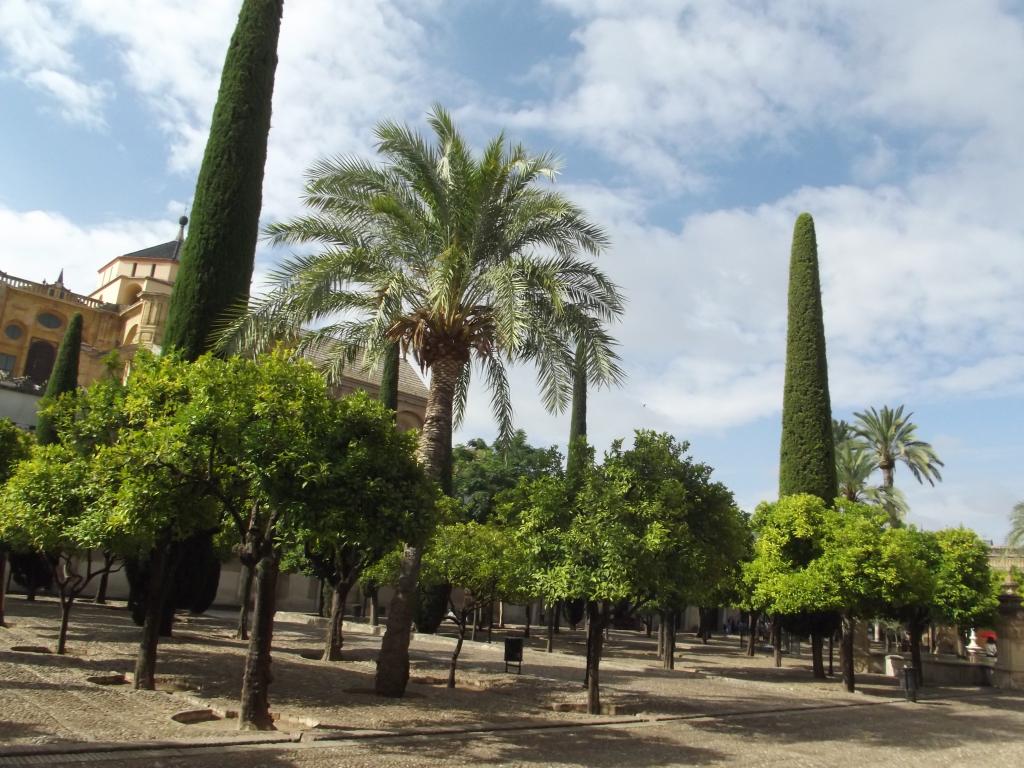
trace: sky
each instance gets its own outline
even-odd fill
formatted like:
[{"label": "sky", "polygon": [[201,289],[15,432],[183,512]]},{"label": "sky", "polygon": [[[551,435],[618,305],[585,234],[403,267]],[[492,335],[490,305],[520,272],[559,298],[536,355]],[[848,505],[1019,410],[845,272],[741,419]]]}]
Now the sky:
[{"label": "sky", "polygon": [[[599,451],[638,428],[665,430],[690,443],[693,456],[712,465],[745,510],[776,496],[785,338],[787,268],[793,222],[800,211],[812,212],[817,227],[833,413],[843,419],[869,406],[904,404],[945,463],[941,484],[919,486],[902,466],[895,474],[911,505],[910,522],[929,528],[963,524],[1001,544],[1012,505],[1024,497],[1024,160],[1024,2],[1020,0],[799,0],[765,3],[759,0],[289,0],[285,3],[262,210],[264,224],[297,214],[304,170],[320,156],[342,154],[373,157],[373,125],[390,118],[424,129],[424,115],[434,102],[447,106],[475,147],[502,130],[535,151],[555,151],[564,163],[556,184],[608,231],[613,244],[599,261],[629,299],[623,320],[615,329],[628,379],[622,388],[592,394],[588,433]],[[94,289],[97,269],[114,256],[171,239],[190,203],[238,0],[0,0],[0,270],[32,280],[52,280],[63,267],[67,286],[84,294]],[[536,395],[534,372],[523,368],[512,375],[517,422],[535,444],[565,444],[569,417],[544,413]],[[495,436],[486,391],[474,391],[459,439]],[[257,254],[257,282],[283,255],[262,245]]]}]

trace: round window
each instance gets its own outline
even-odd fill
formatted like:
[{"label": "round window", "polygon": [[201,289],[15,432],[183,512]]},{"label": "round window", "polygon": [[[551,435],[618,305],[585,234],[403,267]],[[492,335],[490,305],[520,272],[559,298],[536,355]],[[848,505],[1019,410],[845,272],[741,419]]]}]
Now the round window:
[{"label": "round window", "polygon": [[19,325],[11,323],[4,329],[4,333],[9,339],[16,340],[21,338],[23,334],[23,329]]},{"label": "round window", "polygon": [[37,321],[46,328],[53,329],[59,328],[62,324],[61,318],[49,312],[42,312],[37,317]]}]

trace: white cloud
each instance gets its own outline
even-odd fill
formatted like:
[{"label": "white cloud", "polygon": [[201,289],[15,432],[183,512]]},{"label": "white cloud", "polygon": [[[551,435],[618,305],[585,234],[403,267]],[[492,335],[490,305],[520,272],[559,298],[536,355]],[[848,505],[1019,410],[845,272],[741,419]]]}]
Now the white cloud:
[{"label": "white cloud", "polygon": [[[296,211],[303,170],[322,154],[367,153],[372,149],[371,127],[384,116],[400,119],[417,118],[444,91],[443,78],[433,77],[422,55],[428,43],[416,16],[435,5],[431,0],[336,2],[329,0],[308,0],[302,3],[287,3],[283,13],[264,193],[264,216],[277,217]],[[142,0],[126,5],[118,0],[78,0],[71,7],[78,23],[107,40],[121,59],[126,80],[154,110],[170,140],[169,165],[175,171],[193,174],[201,161],[225,55],[238,12],[238,1]]]},{"label": "white cloud", "polygon": [[574,15],[578,25],[572,37],[579,48],[566,68],[572,75],[545,100],[497,113],[498,121],[534,127],[548,127],[581,139],[639,172],[676,184],[680,175],[746,147],[756,152],[786,150],[799,155],[799,133],[823,128],[855,139],[862,129],[849,125],[866,121],[889,128],[936,130],[958,146],[979,131],[1015,135],[1024,87],[1024,23],[998,0],[893,2],[880,0],[852,5],[841,0],[796,3],[755,3],[744,0],[656,0],[635,2],[548,0]]},{"label": "white cloud", "polygon": [[0,51],[6,54],[3,72],[48,95],[57,104],[59,113],[65,120],[93,129],[103,128],[106,124],[103,115],[104,106],[110,95],[109,85],[103,82],[89,83],[79,77],[78,68],[71,50],[77,30],[58,6],[56,14],[48,4],[26,0],[6,0],[0,7]]},{"label": "white cloud", "polygon": [[65,285],[74,292],[86,295],[97,287],[97,270],[114,257],[172,239],[177,234],[169,221],[110,221],[94,225],[82,226],[57,213],[46,211],[18,211],[0,206],[0,230],[3,234],[5,246],[0,257],[0,270],[24,279],[53,282],[60,270],[64,270]]}]

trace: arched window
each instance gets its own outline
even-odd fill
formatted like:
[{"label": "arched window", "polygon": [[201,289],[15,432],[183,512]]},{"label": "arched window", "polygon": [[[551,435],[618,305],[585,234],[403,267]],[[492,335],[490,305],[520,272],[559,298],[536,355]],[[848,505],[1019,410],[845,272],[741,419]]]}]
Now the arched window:
[{"label": "arched window", "polygon": [[56,345],[42,340],[34,340],[29,347],[24,373],[34,384],[41,385],[48,380],[55,362],[56,352]]}]

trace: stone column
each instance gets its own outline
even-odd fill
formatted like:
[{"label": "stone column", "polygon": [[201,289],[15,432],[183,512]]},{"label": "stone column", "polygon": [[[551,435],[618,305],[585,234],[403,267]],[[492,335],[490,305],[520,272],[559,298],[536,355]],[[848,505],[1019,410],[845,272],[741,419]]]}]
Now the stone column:
[{"label": "stone column", "polygon": [[998,654],[993,674],[992,683],[995,688],[1014,690],[1024,690],[1024,610],[1021,597],[1018,592],[1018,584],[1013,581],[1012,576],[1008,573],[1001,589],[996,627],[998,635],[997,644]]}]

